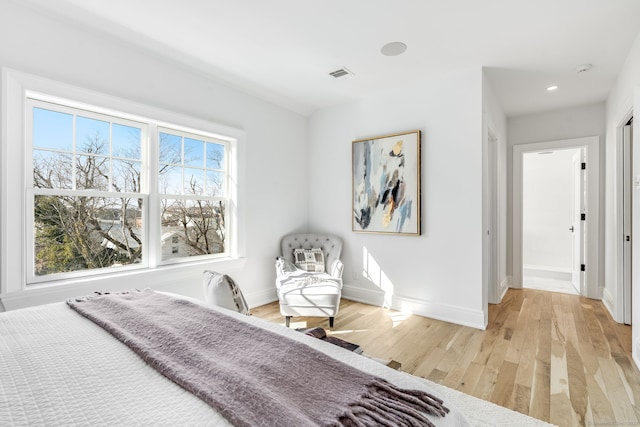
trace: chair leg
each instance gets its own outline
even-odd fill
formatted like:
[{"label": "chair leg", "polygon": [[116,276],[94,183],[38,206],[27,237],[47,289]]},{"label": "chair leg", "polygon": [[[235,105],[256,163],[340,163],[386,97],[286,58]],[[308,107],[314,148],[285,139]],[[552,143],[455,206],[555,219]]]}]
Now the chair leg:
[{"label": "chair leg", "polygon": [[285,321],[286,327],[289,327],[290,325],[291,316],[285,316]]},{"label": "chair leg", "polygon": [[330,317],[329,320],[329,324],[330,328],[333,328],[334,324],[334,317]]}]

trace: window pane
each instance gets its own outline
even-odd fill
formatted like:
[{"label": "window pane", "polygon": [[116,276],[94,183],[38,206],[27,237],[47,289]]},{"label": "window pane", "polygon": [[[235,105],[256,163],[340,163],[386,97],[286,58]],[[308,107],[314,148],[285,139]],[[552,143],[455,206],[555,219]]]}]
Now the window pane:
[{"label": "window pane", "polygon": [[41,150],[33,150],[33,186],[37,188],[43,188],[72,189],[72,155],[68,154]]},{"label": "window pane", "polygon": [[78,116],[76,119],[76,150],[90,154],[109,154],[109,122]]},{"label": "window pane", "polygon": [[90,270],[142,262],[142,199],[130,199],[95,197],[49,196],[37,195],[34,200],[35,274],[39,276],[50,274],[83,270]]},{"label": "window pane", "polygon": [[204,171],[200,169],[184,168],[184,192],[179,194],[198,195],[202,195],[204,192]]},{"label": "window pane", "polygon": [[[160,165],[159,176],[159,184],[160,192],[165,194],[188,195],[203,195],[219,197],[224,196],[226,184],[225,144],[206,141],[202,139],[190,137],[183,137],[169,133],[159,132]],[[171,166],[175,166],[178,170],[174,170]]]},{"label": "window pane", "polygon": [[209,196],[224,196],[224,175],[222,172],[214,171],[207,171],[206,176],[206,187],[205,194]]},{"label": "window pane", "polygon": [[129,159],[140,160],[141,156],[141,129],[139,128],[113,123],[112,126],[112,155],[116,157],[128,158]]},{"label": "window pane", "polygon": [[76,189],[93,189],[97,190],[108,191],[109,183],[110,163],[109,158],[96,156],[77,156],[76,161]]},{"label": "window pane", "polygon": [[33,109],[33,138],[32,143],[33,147],[46,148],[60,150],[71,151],[73,143],[73,115],[62,113],[35,107]]},{"label": "window pane", "polygon": [[184,138],[184,166],[204,167],[204,141],[195,140],[190,138]]},{"label": "window pane", "polygon": [[161,132],[159,135],[159,159],[160,163],[178,164],[182,164],[182,137]]},{"label": "window pane", "polygon": [[141,163],[139,162],[128,160],[112,160],[113,173],[112,182],[112,190],[119,192],[141,192]]},{"label": "window pane", "polygon": [[224,203],[215,201],[163,199],[161,217],[161,256],[162,260],[184,257],[222,253],[225,247],[225,225],[224,221],[225,207]]},{"label": "window pane", "polygon": [[159,192],[165,194],[182,194],[182,168],[177,166],[164,165],[160,165],[159,182],[158,181],[159,188]]},{"label": "window pane", "polygon": [[224,169],[224,152],[225,148],[223,144],[207,143],[206,146],[206,158],[207,162],[206,167],[208,169]]}]

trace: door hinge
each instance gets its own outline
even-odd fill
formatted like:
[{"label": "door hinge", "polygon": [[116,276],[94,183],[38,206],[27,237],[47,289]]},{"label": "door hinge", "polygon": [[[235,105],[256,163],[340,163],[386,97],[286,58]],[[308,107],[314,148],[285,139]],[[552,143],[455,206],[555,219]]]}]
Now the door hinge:
[{"label": "door hinge", "polygon": [[586,219],[586,213],[581,213],[580,218],[583,221],[587,220]]},{"label": "door hinge", "polygon": [[581,264],[580,269],[581,272],[585,272],[586,270],[586,266],[585,264]]},{"label": "door hinge", "polygon": [[582,170],[586,170],[586,162],[582,162],[581,164],[581,168]]}]

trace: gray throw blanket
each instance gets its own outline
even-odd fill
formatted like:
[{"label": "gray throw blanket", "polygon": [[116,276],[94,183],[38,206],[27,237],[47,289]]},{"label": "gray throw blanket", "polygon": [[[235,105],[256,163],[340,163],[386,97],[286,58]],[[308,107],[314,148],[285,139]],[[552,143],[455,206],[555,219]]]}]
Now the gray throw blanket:
[{"label": "gray throw blanket", "polygon": [[68,305],[105,329],[128,346],[159,372],[212,406],[235,426],[292,426],[433,426],[422,412],[444,417],[449,411],[440,400],[422,391],[400,389],[388,382],[340,362],[306,345],[191,302],[148,290],[107,293],[68,300]]}]

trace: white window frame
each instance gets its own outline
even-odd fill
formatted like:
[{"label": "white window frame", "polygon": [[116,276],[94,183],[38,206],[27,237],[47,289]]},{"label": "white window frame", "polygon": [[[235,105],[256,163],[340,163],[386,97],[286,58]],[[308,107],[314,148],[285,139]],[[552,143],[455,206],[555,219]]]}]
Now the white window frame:
[{"label": "white window frame", "polygon": [[[26,191],[25,208],[26,264],[27,284],[43,283],[61,279],[78,278],[114,272],[106,269],[91,269],[49,274],[39,276],[35,274],[35,267],[34,198],[39,195],[100,197],[111,198],[125,197],[143,199],[143,222],[145,226],[142,231],[143,253],[141,263],[110,268],[122,271],[146,268],[150,267],[146,255],[148,251],[148,237],[147,218],[150,210],[149,201],[149,170],[141,169],[141,189],[140,193],[81,189],[75,189],[75,175],[72,179],[74,189],[48,189],[34,187],[32,179],[33,173],[33,132],[33,108],[40,108],[100,120],[110,119],[110,123],[117,123],[141,128],[141,144],[140,161],[141,165],[148,165],[148,124],[141,121],[135,121],[118,117],[116,111],[112,114],[96,113],[95,108],[91,110],[68,106],[61,101],[57,102],[45,101],[35,94],[27,94],[25,101],[25,156],[27,160],[25,167],[25,175]],[[78,152],[74,134],[74,145],[71,153],[74,163]],[[109,135],[109,144],[111,144],[111,135]],[[113,158],[113,156],[100,155]]]},{"label": "white window frame", "polygon": [[[40,282],[28,277],[27,272],[34,259],[29,254],[27,239],[28,222],[26,218],[27,209],[32,209],[32,179],[26,173],[31,170],[31,147],[25,146],[26,134],[27,98],[32,98],[138,122],[152,123],[148,129],[148,162],[156,164],[151,168],[157,171],[157,127],[204,135],[210,138],[227,141],[229,145],[228,153],[229,201],[226,211],[229,218],[226,230],[226,239],[229,245],[225,256],[208,255],[203,257],[189,257],[177,263],[184,268],[197,267],[203,263],[230,261],[244,257],[244,233],[239,230],[242,212],[239,208],[239,158],[241,143],[244,133],[239,129],[221,125],[205,120],[98,93],[5,68],[2,72],[2,121],[0,126],[2,142],[0,154],[0,234],[1,238],[0,257],[0,295],[16,295],[29,289],[35,290],[50,286],[73,285],[76,289],[86,284],[86,280],[114,280],[131,274],[130,267],[138,274],[154,273],[149,277],[159,277],[155,272],[172,267],[170,276],[176,277],[175,260],[168,265],[159,262],[159,219],[154,221],[151,214],[146,219],[147,248],[158,248],[156,252],[149,250],[145,266],[138,265],[112,271],[92,270],[70,273]],[[159,202],[158,193],[149,187],[147,195],[135,195],[135,197],[147,197],[148,206]]]},{"label": "white window frame", "polygon": [[[198,139],[223,145],[225,148],[224,168],[225,174],[225,181],[223,191],[225,196],[215,196],[163,193],[156,187],[153,192],[157,199],[156,205],[159,213],[160,205],[162,199],[200,200],[221,201],[225,202],[225,228],[231,222],[233,222],[228,209],[231,203],[229,195],[231,178],[228,173],[230,162],[229,155],[232,151],[229,149],[230,141],[227,139],[223,139],[202,133],[196,133],[180,130],[174,127],[159,126],[156,131],[156,136],[159,138],[160,133],[166,133],[186,138]],[[224,253],[216,254],[202,255],[162,260],[161,248],[160,244],[155,245],[157,261],[158,265],[186,262],[190,260],[218,258],[227,257],[229,252],[230,244],[229,240],[225,238],[225,246]],[[156,177],[153,181],[155,185],[158,183],[157,172]],[[159,171],[159,165],[156,165],[155,172]],[[156,154],[155,159],[159,161],[159,156]],[[159,148],[159,143],[154,146]]]}]

